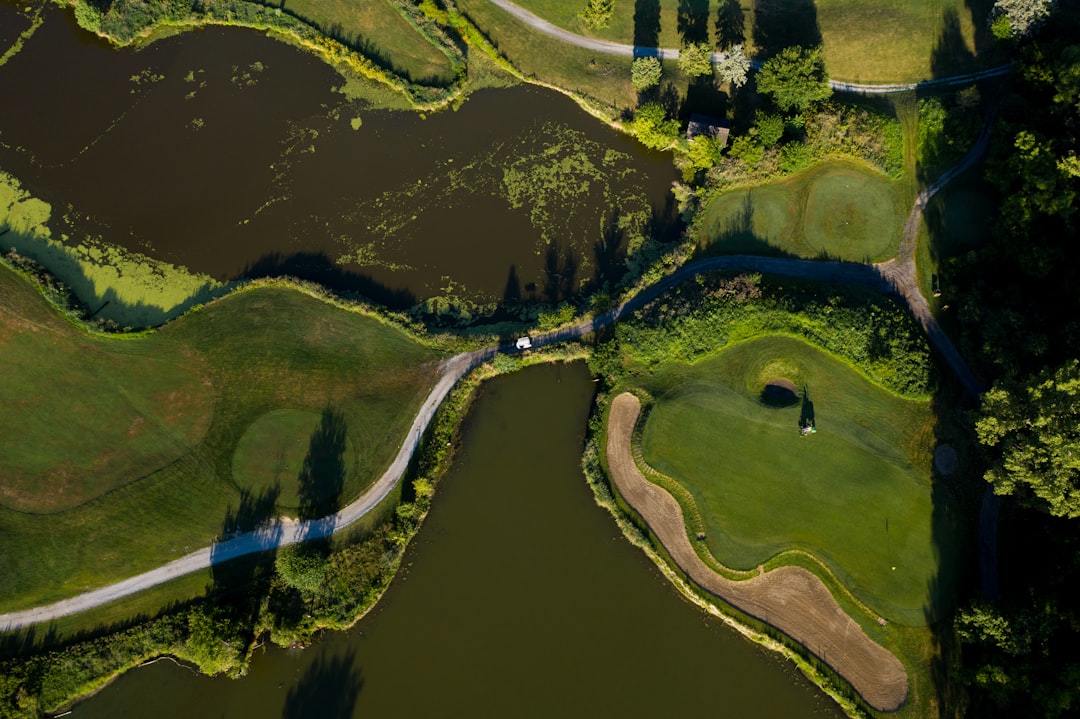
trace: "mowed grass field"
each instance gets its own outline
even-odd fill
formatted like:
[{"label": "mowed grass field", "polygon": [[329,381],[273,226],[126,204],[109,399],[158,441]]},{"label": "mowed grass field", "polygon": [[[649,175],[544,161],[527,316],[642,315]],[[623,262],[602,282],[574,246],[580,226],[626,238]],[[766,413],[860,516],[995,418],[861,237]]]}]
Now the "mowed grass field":
[{"label": "mowed grass field", "polygon": [[353,46],[368,50],[399,73],[415,82],[430,83],[445,83],[453,80],[454,72],[449,58],[413,28],[405,18],[386,0],[289,0],[283,5],[287,11],[319,28],[324,32]]},{"label": "mowed grass field", "polygon": [[4,577],[0,610],[31,606],[143,571],[208,544],[221,533],[277,514],[297,515],[299,474],[307,468],[309,501],[344,504],[355,498],[386,468],[402,442],[417,408],[436,379],[435,364],[443,355],[374,318],[340,309],[288,287],[259,287],[235,293],[149,335],[131,339],[91,336],[66,321],[22,278],[0,266],[0,431],[5,449],[0,455],[0,571]]},{"label": "mowed grass field", "polygon": [[[637,105],[637,94],[630,82],[630,70],[632,58],[602,54],[572,46],[533,30],[488,0],[462,0],[456,4],[494,44],[499,51],[523,74],[587,96],[619,108],[631,108]],[[673,66],[665,72],[675,73]]]},{"label": "mowed grass field", "polygon": [[[742,7],[743,41],[748,50],[763,56],[787,44],[823,44],[827,71],[833,78],[864,82],[899,82],[925,80],[935,75],[965,73],[994,60],[976,58],[976,32],[981,32],[990,3],[977,3],[976,18],[964,0],[742,0],[732,4]],[[725,0],[644,0],[615,2],[615,13],[609,28],[593,32],[578,18],[587,0],[518,0],[518,4],[556,25],[580,34],[629,44],[658,34],[660,47],[680,48],[686,25],[707,27],[710,42],[718,46],[722,39],[716,28],[721,9],[733,5]]]},{"label": "mowed grass field", "polygon": [[[874,385],[846,365],[801,340],[780,336],[767,336],[742,343],[692,366],[672,364],[642,382],[657,399],[641,435],[644,457],[650,465],[685,485],[696,501],[705,524],[707,547],[723,565],[749,571],[785,550],[803,550],[819,558],[856,597],[888,620],[909,626],[925,625],[924,605],[933,605],[928,589],[937,579],[941,537],[934,538],[931,469],[934,419],[928,402],[902,399]],[[801,437],[798,422],[808,409],[801,400],[787,407],[771,406],[760,399],[766,383],[784,378],[809,395],[817,433]]]},{"label": "mowed grass field", "polygon": [[809,258],[824,257],[861,262],[885,260],[895,255],[900,241],[904,215],[902,185],[856,164],[844,162],[825,162],[783,181],[746,189],[735,190],[719,195],[706,206],[699,227],[698,248],[705,254],[754,253],[770,250]]}]

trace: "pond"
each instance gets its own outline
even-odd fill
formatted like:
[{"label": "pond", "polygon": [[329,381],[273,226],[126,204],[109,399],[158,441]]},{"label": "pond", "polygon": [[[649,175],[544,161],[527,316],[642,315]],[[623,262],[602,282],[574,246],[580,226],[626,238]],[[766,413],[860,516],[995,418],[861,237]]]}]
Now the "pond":
[{"label": "pond", "polygon": [[596,505],[579,467],[585,427],[595,386],[583,364],[538,366],[486,383],[463,428],[462,452],[439,488],[430,515],[406,555],[403,570],[372,613],[347,632],[328,633],[305,651],[270,649],[255,656],[248,676],[239,680],[203,677],[165,660],[131,672],[73,710],[77,718],[316,717],[327,719],[367,716],[638,716],[839,717],[837,708],[787,662],[755,646],[681,597],[645,556],[625,541],[608,512]]},{"label": "pond", "polygon": [[[556,302],[590,288],[595,281],[621,278],[624,257],[647,234],[670,239],[678,227],[669,187],[676,174],[669,155],[652,151],[602,125],[561,94],[528,86],[477,91],[459,109],[430,114],[372,110],[336,91],[345,81],[316,57],[260,34],[236,28],[212,28],[158,40],[139,50],[115,50],[75,26],[72,12],[49,7],[44,22],[0,71],[0,167],[52,207],[52,236],[65,242],[113,244],[221,281],[256,275],[295,274],[402,309],[431,297],[486,303],[522,300]],[[10,3],[0,0],[0,26],[27,24]]]}]

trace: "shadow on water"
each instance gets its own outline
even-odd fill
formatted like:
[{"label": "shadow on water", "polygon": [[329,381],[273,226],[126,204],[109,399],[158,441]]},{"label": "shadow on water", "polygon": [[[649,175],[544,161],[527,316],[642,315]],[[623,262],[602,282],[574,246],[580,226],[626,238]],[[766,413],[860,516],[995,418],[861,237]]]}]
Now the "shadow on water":
[{"label": "shadow on water", "polygon": [[661,27],[661,12],[659,0],[635,0],[633,20],[634,26],[634,57],[656,56],[656,48],[658,47]]},{"label": "shadow on water", "polygon": [[756,55],[759,59],[774,56],[786,47],[796,45],[804,47],[816,47],[823,43],[815,3],[811,0],[758,0],[754,3],[753,16],[753,36],[754,44],[757,49]]},{"label": "shadow on water", "polygon": [[522,287],[515,263],[511,264],[508,270],[507,280],[502,297],[502,305],[517,305],[521,303],[522,299]]},{"label": "shadow on water", "polygon": [[356,665],[356,652],[351,650],[342,656],[327,657],[320,655],[295,685],[289,689],[281,719],[347,719],[352,716],[365,682],[362,669]]},{"label": "shadow on water", "polygon": [[578,266],[578,261],[570,247],[565,248],[560,257],[560,248],[555,241],[548,245],[545,256],[543,287],[541,293],[544,300],[549,304],[556,304],[575,295]]},{"label": "shadow on water", "polygon": [[250,279],[287,276],[317,283],[329,289],[347,296],[360,295],[376,303],[398,310],[410,308],[417,303],[416,295],[404,288],[393,289],[377,282],[367,275],[347,270],[336,264],[327,254],[320,252],[298,252],[289,255],[271,253],[246,266],[237,279]]},{"label": "shadow on water", "polygon": [[721,0],[718,7],[715,23],[715,31],[716,45],[721,49],[727,49],[734,45],[743,43],[745,39],[745,30],[746,16],[739,0]]}]

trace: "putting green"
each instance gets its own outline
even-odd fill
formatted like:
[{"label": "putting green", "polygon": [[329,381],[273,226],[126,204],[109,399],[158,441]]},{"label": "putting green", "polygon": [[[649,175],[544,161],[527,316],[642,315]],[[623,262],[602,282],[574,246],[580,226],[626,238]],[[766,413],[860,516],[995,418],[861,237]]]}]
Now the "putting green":
[{"label": "putting green", "polygon": [[[746,571],[787,550],[802,550],[817,556],[860,600],[891,621],[917,627],[926,623],[923,607],[937,602],[928,588],[937,577],[939,551],[932,528],[935,508],[931,500],[930,471],[933,417],[927,402],[900,399],[868,381],[838,360],[804,342],[787,337],[771,336],[745,342],[697,364],[666,367],[644,382],[657,399],[644,428],[642,442],[646,462],[688,487],[705,521],[707,547],[723,564]],[[763,401],[762,392],[779,370],[797,386],[801,401],[785,408]],[[800,418],[811,414],[818,432],[805,438],[799,433]]]},{"label": "putting green", "polygon": [[904,218],[898,186],[883,176],[852,163],[834,161],[821,164],[783,181],[752,188],[735,190],[718,196],[706,206],[699,228],[698,247],[707,254],[758,252],[772,250],[796,256],[811,258],[823,256],[850,261],[880,261],[893,257],[898,247]]},{"label": "putting green", "polygon": [[897,204],[897,194],[888,181],[850,167],[836,167],[816,178],[810,186],[803,217],[803,232],[806,243],[811,247],[833,257],[871,261],[884,258],[893,253],[901,230],[901,214]]},{"label": "putting green", "polygon": [[[233,480],[239,487],[256,495],[273,491],[278,492],[277,506],[294,509],[300,505],[298,480],[305,463],[305,459],[309,459],[321,420],[320,413],[302,410],[287,409],[270,412],[258,418],[244,433],[233,456]],[[346,472],[356,470],[351,459],[356,452],[353,443],[346,437],[341,449],[341,465]]]}]

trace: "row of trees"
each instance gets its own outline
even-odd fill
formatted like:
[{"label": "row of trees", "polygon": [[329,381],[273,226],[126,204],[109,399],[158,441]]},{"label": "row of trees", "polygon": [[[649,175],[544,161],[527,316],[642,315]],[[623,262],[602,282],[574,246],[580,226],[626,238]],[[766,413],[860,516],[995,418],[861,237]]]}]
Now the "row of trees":
[{"label": "row of trees", "polygon": [[1080,618],[1073,588],[1080,579],[1080,344],[1080,251],[1075,203],[1080,184],[1080,25],[1076,13],[1063,7],[1049,23],[1053,0],[997,0],[990,17],[993,34],[1013,45],[1018,67],[1009,86],[999,92],[998,117],[984,173],[998,207],[990,240],[982,247],[950,262],[944,269],[944,282],[955,296],[962,341],[985,375],[996,380],[984,396],[974,426],[986,463],[985,479],[1006,499],[1000,537],[1001,595],[999,601],[978,600],[959,611],[955,625],[961,651],[954,674],[967,689],[967,712],[974,716],[1073,716],[1080,710]]}]

